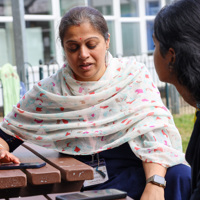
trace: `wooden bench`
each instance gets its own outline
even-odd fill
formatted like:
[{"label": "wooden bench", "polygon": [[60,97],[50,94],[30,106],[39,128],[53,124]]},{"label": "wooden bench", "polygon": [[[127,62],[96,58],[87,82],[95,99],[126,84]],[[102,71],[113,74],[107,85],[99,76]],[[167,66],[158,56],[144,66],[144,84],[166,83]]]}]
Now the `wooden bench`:
[{"label": "wooden bench", "polygon": [[[19,170],[21,169],[9,170],[0,170],[0,199],[19,199],[36,200],[50,199],[54,199],[59,194],[63,194],[71,192],[80,191],[83,184],[84,180],[88,180],[93,179],[93,168],[75,159],[60,153],[53,150],[47,149],[36,145],[25,143],[19,147],[15,150],[13,154],[19,158],[21,162],[39,162],[44,161],[46,162],[46,166],[36,169],[27,169]],[[129,200],[132,198],[127,197]]]}]

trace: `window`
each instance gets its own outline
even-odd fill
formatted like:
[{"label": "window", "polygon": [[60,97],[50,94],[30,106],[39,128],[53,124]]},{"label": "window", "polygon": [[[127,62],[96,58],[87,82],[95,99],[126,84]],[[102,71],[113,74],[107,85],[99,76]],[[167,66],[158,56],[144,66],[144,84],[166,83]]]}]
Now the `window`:
[{"label": "window", "polygon": [[0,3],[0,16],[11,16],[12,15],[12,11],[11,0],[1,0]]},{"label": "window", "polygon": [[128,23],[122,23],[122,32],[123,50],[123,56],[132,56],[141,54],[140,41],[140,34],[139,23],[132,23],[126,22]]},{"label": "window", "polygon": [[85,6],[85,1],[83,0],[70,0],[72,1],[66,0],[60,0],[60,4],[61,16],[62,16],[71,8],[77,6]]},{"label": "window", "polygon": [[113,5],[112,0],[88,0],[88,5],[93,7],[100,11],[103,15],[113,15]]},{"label": "window", "polygon": [[110,45],[109,50],[114,57],[116,54],[116,41],[115,37],[116,39],[115,34],[115,30],[114,21],[107,21],[108,28],[110,35]]},{"label": "window", "polygon": [[153,21],[147,21],[147,27],[146,25],[147,29],[147,36],[148,48],[149,54],[151,51],[152,53],[154,49],[154,45],[152,37],[153,33],[153,29],[154,23]]},{"label": "window", "polygon": [[160,5],[160,1],[159,0],[155,1],[156,0],[146,0],[146,15],[156,15],[159,11],[161,7]]},{"label": "window", "polygon": [[52,14],[52,9],[51,0],[24,0],[24,13],[27,14],[34,14],[47,15]]},{"label": "window", "polygon": [[28,62],[32,65],[39,65],[39,60],[42,60],[43,65],[44,64],[48,64],[54,57],[55,59],[54,34],[53,36],[54,31],[53,26],[53,22],[49,21],[26,21],[26,43]]},{"label": "window", "polygon": [[13,65],[15,64],[14,53],[14,41],[13,30],[12,23],[0,23],[0,42],[1,46],[0,51],[0,66],[1,66],[8,62],[9,63]]},{"label": "window", "polygon": [[138,17],[139,15],[138,0],[120,0],[121,13],[121,17]]}]

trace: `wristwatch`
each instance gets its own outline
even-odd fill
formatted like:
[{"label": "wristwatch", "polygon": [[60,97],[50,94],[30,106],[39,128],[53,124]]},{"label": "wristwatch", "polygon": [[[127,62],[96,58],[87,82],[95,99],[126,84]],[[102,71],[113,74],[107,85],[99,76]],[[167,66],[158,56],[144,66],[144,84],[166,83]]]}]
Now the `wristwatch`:
[{"label": "wristwatch", "polygon": [[152,176],[146,180],[146,184],[149,183],[151,183],[159,186],[165,188],[166,186],[166,181],[164,177],[158,175],[154,175]]}]

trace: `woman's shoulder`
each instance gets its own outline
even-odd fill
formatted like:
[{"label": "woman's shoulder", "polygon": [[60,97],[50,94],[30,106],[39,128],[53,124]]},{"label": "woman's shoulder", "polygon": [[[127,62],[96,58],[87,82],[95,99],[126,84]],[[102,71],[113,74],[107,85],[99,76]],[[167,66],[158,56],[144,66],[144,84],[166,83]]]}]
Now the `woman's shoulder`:
[{"label": "woman's shoulder", "polygon": [[43,79],[38,82],[34,85],[34,89],[36,87],[38,87],[44,90],[48,91],[52,91],[52,88],[57,87],[61,86],[60,85],[62,73],[62,68],[60,69],[55,73],[51,75],[50,76]]}]

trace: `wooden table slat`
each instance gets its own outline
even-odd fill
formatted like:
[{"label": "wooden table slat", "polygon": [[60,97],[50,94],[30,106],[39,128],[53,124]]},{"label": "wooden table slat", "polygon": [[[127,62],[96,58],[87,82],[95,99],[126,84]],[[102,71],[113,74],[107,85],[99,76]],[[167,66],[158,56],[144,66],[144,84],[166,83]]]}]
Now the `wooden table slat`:
[{"label": "wooden table slat", "polygon": [[14,198],[9,198],[9,200],[49,200],[49,199],[42,195],[39,195],[37,196],[23,197],[18,198],[20,197]]},{"label": "wooden table slat", "polygon": [[26,174],[25,174],[20,170],[16,169],[14,170],[0,170],[0,189],[11,188],[21,187],[25,187],[27,185],[27,181]]},{"label": "wooden table slat", "polygon": [[94,175],[93,168],[75,159],[64,154],[59,153],[59,152],[41,147],[33,144],[29,144],[25,143],[24,146],[25,147],[44,160],[56,168],[60,170],[62,179],[68,181],[74,181],[85,180],[89,180],[94,178]]},{"label": "wooden table slat", "polygon": [[[61,178],[60,171],[47,163],[46,166],[40,168],[34,169],[28,169],[22,170],[26,173],[28,181],[28,182],[34,185],[41,185],[46,184],[57,183],[61,182]],[[20,159],[20,162],[44,162],[44,160],[43,160],[34,154],[26,148],[22,146],[20,146],[12,153]]]}]

